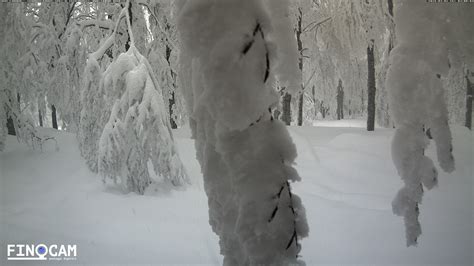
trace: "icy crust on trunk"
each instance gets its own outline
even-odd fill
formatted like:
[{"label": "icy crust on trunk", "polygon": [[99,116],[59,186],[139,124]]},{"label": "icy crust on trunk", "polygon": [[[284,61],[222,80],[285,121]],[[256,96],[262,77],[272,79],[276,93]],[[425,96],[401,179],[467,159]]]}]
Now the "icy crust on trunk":
[{"label": "icy crust on trunk", "polygon": [[389,92],[390,107],[396,126],[396,131],[392,143],[392,158],[404,185],[392,202],[393,212],[405,220],[407,246],[416,245],[418,238],[421,234],[421,226],[419,220],[419,205],[422,201],[424,188],[430,189],[437,185],[438,173],[432,160],[423,153],[432,138],[436,144],[438,163],[445,172],[452,172],[454,168],[454,159],[452,153],[452,137],[448,122],[448,114],[443,94],[442,79],[448,72],[448,43],[445,23],[449,12],[436,5],[429,4],[424,1],[401,0],[395,14],[395,20],[398,46],[391,53],[391,66],[388,72],[386,81]]},{"label": "icy crust on trunk", "polygon": [[104,88],[108,91],[121,96],[119,100],[115,101],[109,120],[105,126],[99,141],[99,172],[104,176],[120,182],[126,191],[133,191],[143,195],[145,189],[152,181],[148,167],[149,161],[153,167],[154,172],[160,175],[166,181],[176,186],[184,185],[188,180],[185,170],[178,156],[175,146],[160,89],[158,84],[151,74],[151,69],[145,58],[132,46],[127,53],[120,54],[116,62],[111,64],[105,72],[102,79]]},{"label": "icy crust on trunk", "polygon": [[[271,117],[269,110],[278,104],[278,96],[272,86],[275,81],[275,67],[278,63],[277,46],[271,41],[272,25],[265,2],[252,0],[218,0],[176,1],[178,12],[178,27],[182,47],[180,57],[180,78],[190,116],[190,124],[197,151],[197,158],[201,165],[209,207],[209,221],[213,230],[220,238],[220,248],[224,258],[224,265],[280,265],[299,264],[300,239],[308,234],[304,208],[299,197],[291,193],[290,183],[300,179],[292,165],[297,153],[285,126]],[[279,1],[280,6],[286,3]]]}]

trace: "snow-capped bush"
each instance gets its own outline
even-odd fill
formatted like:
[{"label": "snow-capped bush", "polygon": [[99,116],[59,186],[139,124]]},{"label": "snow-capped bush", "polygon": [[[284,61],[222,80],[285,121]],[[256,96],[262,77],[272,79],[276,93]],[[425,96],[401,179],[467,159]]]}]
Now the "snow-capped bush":
[{"label": "snow-capped bush", "polygon": [[152,163],[154,171],[166,180],[176,186],[184,185],[187,181],[185,170],[177,154],[160,88],[146,59],[141,55],[135,47],[131,46],[127,53],[123,53],[106,70],[101,80],[105,91],[121,94],[121,98],[115,102],[109,119],[100,137],[99,150],[99,173],[114,180],[120,179],[122,185],[126,191],[132,191],[143,194],[145,189],[152,181],[149,173],[148,162]]},{"label": "snow-capped bush", "polygon": [[[279,16],[272,19],[285,21],[272,21],[268,12],[275,11],[282,16],[288,8],[286,1],[233,0],[217,1],[176,1],[178,13],[178,29],[181,41],[180,68],[180,79],[188,107],[191,128],[197,151],[197,158],[201,165],[209,207],[209,220],[214,232],[219,235],[221,252],[224,256],[224,265],[284,265],[300,263],[298,256],[300,249],[299,239],[308,234],[304,208],[299,197],[291,193],[290,183],[300,179],[292,165],[297,154],[285,125],[271,116],[271,109],[278,104],[279,96],[273,87],[276,76],[282,84],[294,84],[291,73],[283,73],[289,69],[297,71],[296,60],[288,60],[288,64],[294,63],[294,69],[289,66],[283,67],[282,61],[277,61],[279,55],[287,54],[286,59],[296,51],[284,51],[285,46],[277,46],[284,36],[291,36],[291,32],[277,33],[278,30],[291,30],[283,25],[288,18]],[[275,4],[282,5],[269,9],[266,4],[271,5]]]}]

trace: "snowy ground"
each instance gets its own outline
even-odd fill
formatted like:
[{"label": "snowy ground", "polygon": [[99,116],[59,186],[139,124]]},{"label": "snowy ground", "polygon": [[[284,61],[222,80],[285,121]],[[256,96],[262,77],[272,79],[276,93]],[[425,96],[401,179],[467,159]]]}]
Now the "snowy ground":
[{"label": "snowy ground", "polygon": [[[78,244],[77,264],[191,264],[216,265],[221,263],[216,236],[212,233],[207,220],[207,202],[203,188],[199,165],[194,158],[194,146],[187,128],[174,131],[181,155],[194,184],[182,192],[153,188],[146,195],[124,194],[114,186],[102,184],[101,179],[89,172],[79,154],[74,134],[44,130],[57,137],[60,149],[57,153],[51,145],[42,152],[31,151],[16,142],[15,137],[9,137],[6,151],[0,154],[0,265],[46,265],[38,262],[6,263],[6,245],[14,243]],[[439,187],[425,194],[421,210],[422,235],[417,248],[405,248],[403,220],[391,213],[391,200],[402,184],[390,159],[390,141],[393,130],[379,129],[370,133],[357,126],[365,123],[355,121],[346,122],[322,123],[321,127],[291,127],[291,134],[298,149],[297,168],[304,181],[294,185],[294,191],[302,197],[310,227],[310,236],[303,241],[302,257],[308,265],[335,264],[386,265],[390,264],[431,265],[473,265],[474,214],[473,209],[473,158],[474,140],[471,131],[458,127],[453,129],[455,158],[457,170],[451,174],[440,173]],[[426,153],[435,159],[433,146]],[[54,266],[65,262],[53,262]]]}]

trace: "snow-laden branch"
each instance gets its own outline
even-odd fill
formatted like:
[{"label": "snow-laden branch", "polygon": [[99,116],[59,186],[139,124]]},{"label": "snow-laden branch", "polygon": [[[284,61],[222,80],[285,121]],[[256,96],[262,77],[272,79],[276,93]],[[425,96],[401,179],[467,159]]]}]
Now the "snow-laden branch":
[{"label": "snow-laden branch", "polygon": [[[100,60],[107,50],[108,49],[114,44],[116,35],[118,28],[119,25],[121,21],[124,16],[128,19],[126,20],[129,21],[128,16],[128,9],[130,2],[131,1],[127,0],[125,7],[120,12],[116,22],[115,25],[114,29],[110,36],[102,43],[98,50],[97,50],[93,53],[90,54],[88,58],[97,62]],[[131,31],[129,26],[128,28],[129,32],[129,35],[132,35]]]},{"label": "snow-laden branch", "polygon": [[[441,25],[446,11],[435,5],[427,5],[422,1],[400,0],[400,5],[395,14],[395,18],[398,43],[391,55],[391,66],[388,72],[386,82],[389,89],[390,108],[396,127],[392,143],[392,159],[404,184],[393,201],[392,205],[394,214],[404,217],[407,246],[416,245],[421,234],[421,226],[419,220],[420,206],[425,188],[430,189],[437,185],[438,173],[432,160],[424,154],[425,150],[430,142],[425,133],[425,129],[436,143],[437,155],[439,164],[444,171],[451,173],[454,169],[454,159],[452,153],[452,139],[448,121],[448,114],[444,98],[441,77],[446,75],[448,70],[445,64],[448,60],[447,45]],[[430,32],[425,34],[419,34],[423,30]]]},{"label": "snow-laden branch", "polygon": [[88,20],[84,20],[76,22],[76,23],[80,28],[82,32],[85,28],[86,28],[94,26],[98,26],[99,28],[106,29],[114,29],[115,25],[113,22],[107,20],[89,19]]}]

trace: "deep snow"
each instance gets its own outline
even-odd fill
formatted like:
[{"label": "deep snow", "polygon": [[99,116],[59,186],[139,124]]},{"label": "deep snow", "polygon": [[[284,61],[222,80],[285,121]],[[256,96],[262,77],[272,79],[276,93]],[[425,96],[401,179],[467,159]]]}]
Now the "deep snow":
[{"label": "deep snow", "polygon": [[[100,177],[90,173],[79,153],[74,134],[44,129],[44,133],[56,136],[61,150],[55,151],[53,145],[46,146],[43,152],[30,150],[9,135],[5,151],[0,154],[0,265],[46,265],[42,263],[21,262],[11,263],[6,260],[6,245],[15,243],[36,244],[78,244],[77,264],[193,264],[216,265],[222,262],[218,249],[218,240],[208,224],[207,201],[202,185],[202,177],[188,127],[174,131],[181,158],[194,184],[185,190],[177,191],[155,186],[142,196],[133,193],[125,194],[112,184],[103,184]],[[290,131],[298,150],[297,167],[303,181],[294,185],[294,192],[300,195],[306,208],[310,234],[302,243],[302,257],[308,265],[335,264],[357,264],[386,265],[390,264],[433,265],[473,265],[474,214],[473,209],[473,134],[465,128],[453,127],[453,134],[456,169],[451,175],[440,171],[439,186],[425,194],[421,208],[422,234],[417,248],[406,248],[403,220],[392,214],[391,201],[402,184],[390,159],[390,141],[394,131],[390,129],[378,129],[373,133],[357,126],[360,121],[334,122],[332,128],[330,122],[324,122],[324,127],[291,127]],[[437,158],[432,144],[426,152],[431,158]],[[62,266],[65,262],[51,262]]]}]

